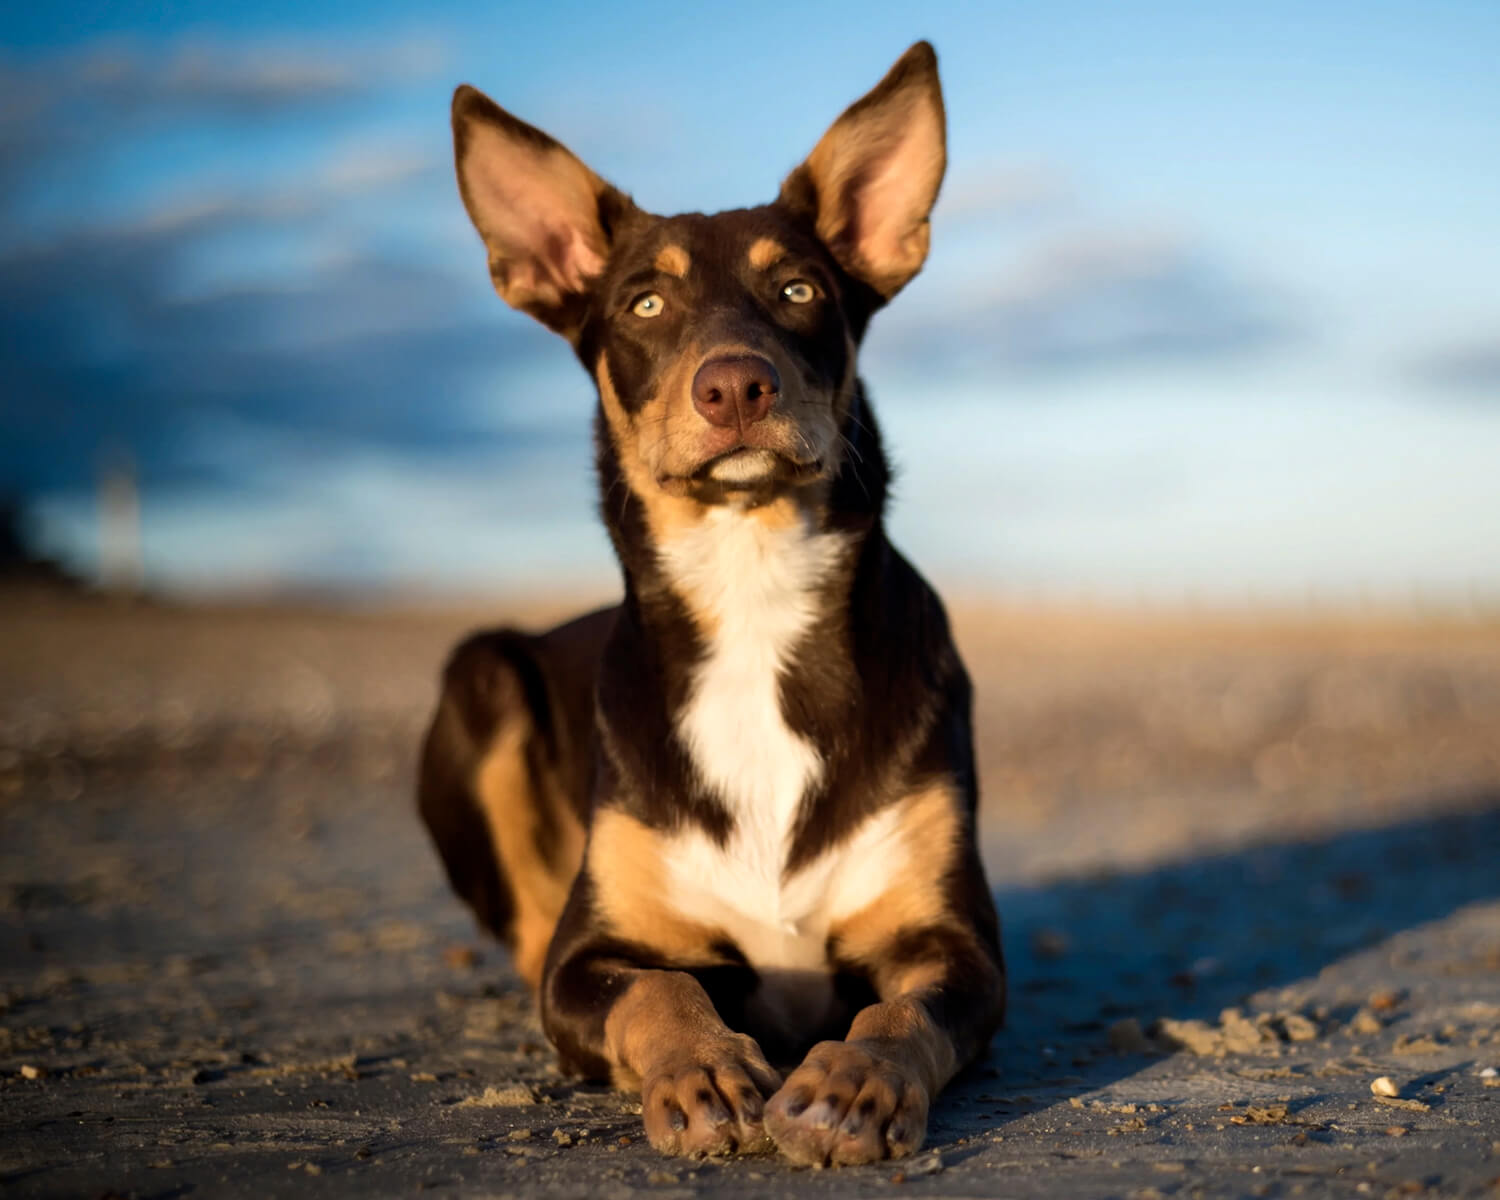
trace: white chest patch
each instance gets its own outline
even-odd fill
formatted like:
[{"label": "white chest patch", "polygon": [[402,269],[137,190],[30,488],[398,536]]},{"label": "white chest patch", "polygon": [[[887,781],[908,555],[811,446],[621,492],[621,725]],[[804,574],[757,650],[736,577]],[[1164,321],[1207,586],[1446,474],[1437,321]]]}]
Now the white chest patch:
[{"label": "white chest patch", "polygon": [[787,726],[780,702],[780,678],[791,654],[818,615],[819,589],[849,547],[844,535],[817,532],[802,522],[778,528],[728,506],[712,509],[698,526],[663,543],[660,553],[665,571],[705,626],[707,643],[676,730],[701,779],[728,809],[734,824],[728,845],[713,852],[722,862],[697,864],[717,880],[713,889],[735,906],[779,926],[797,906],[783,891],[781,878],[790,833],[807,790],[819,781],[825,766],[815,746]]},{"label": "white chest patch", "polygon": [[851,547],[844,535],[817,532],[804,525],[776,528],[726,507],[713,510],[699,526],[664,543],[660,554],[667,574],[703,625],[707,643],[675,730],[703,782],[726,806],[734,824],[723,846],[695,828],[670,836],[663,858],[671,907],[726,932],[760,973],[760,988],[747,999],[747,1012],[795,1032],[817,1027],[838,1007],[826,955],[830,928],[879,900],[913,860],[912,830],[899,803],[880,810],[819,858],[785,876],[791,834],[806,793],[821,781],[826,766],[814,745],[787,726],[781,705],[780,676],[818,614],[819,589]]},{"label": "white chest patch", "polygon": [[725,932],[760,974],[759,987],[746,998],[746,1015],[796,1036],[828,1025],[838,1006],[826,950],[831,927],[875,903],[908,869],[911,861],[910,832],[895,805],[872,816],[848,839],[786,878],[767,879],[756,859],[745,855],[746,842],[734,837],[722,848],[697,829],[676,834],[665,857],[672,904]]}]

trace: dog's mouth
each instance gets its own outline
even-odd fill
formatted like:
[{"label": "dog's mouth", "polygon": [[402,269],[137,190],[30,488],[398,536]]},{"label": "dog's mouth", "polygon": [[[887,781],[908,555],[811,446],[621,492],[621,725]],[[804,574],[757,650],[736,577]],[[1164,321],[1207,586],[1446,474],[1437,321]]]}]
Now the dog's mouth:
[{"label": "dog's mouth", "polygon": [[783,453],[763,447],[740,444],[708,459],[686,474],[660,474],[658,484],[669,493],[691,495],[710,500],[719,495],[771,492],[809,482],[820,477],[825,469],[822,459],[794,459]]},{"label": "dog's mouth", "polygon": [[726,487],[745,486],[760,486],[772,481],[791,482],[816,475],[821,469],[821,460],[796,460],[768,448],[741,445],[711,459],[694,473],[694,478],[710,480]]}]

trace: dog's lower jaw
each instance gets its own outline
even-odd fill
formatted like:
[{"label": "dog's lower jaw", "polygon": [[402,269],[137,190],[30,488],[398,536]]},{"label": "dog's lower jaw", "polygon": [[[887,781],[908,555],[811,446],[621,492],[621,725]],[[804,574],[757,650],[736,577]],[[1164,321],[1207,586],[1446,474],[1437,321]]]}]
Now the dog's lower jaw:
[{"label": "dog's lower jaw", "polygon": [[722,484],[744,486],[762,483],[777,473],[778,463],[776,455],[769,450],[746,447],[741,448],[714,461],[708,469],[708,477]]},{"label": "dog's lower jaw", "polygon": [[659,472],[654,475],[655,486],[667,496],[693,501],[706,507],[722,506],[758,508],[784,498],[794,498],[805,504],[814,504],[825,489],[830,475],[826,460],[794,461],[757,448],[749,448],[715,460],[688,476]]}]

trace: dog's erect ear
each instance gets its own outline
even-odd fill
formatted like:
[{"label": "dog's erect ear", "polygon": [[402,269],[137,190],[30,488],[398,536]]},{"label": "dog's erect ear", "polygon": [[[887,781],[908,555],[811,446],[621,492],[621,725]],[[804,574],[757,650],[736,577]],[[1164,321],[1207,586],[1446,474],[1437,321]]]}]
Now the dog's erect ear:
[{"label": "dog's erect ear", "polygon": [[790,174],[782,186],[781,202],[814,216],[817,232],[846,270],[889,299],[917,273],[927,256],[930,237],[929,214],[936,199],[946,165],[945,118],[935,52],[929,43],[920,41],[907,50],[876,87],[846,110],[824,135],[805,162]]},{"label": "dog's erect ear", "polygon": [[610,251],[610,227],[631,205],[628,198],[598,177],[565,147],[539,130],[511,116],[478,90],[463,84],[453,94],[452,117],[457,175],[463,202],[486,247],[491,275],[498,294],[512,306],[528,313],[556,331],[571,337],[581,324],[590,286],[603,270]]}]

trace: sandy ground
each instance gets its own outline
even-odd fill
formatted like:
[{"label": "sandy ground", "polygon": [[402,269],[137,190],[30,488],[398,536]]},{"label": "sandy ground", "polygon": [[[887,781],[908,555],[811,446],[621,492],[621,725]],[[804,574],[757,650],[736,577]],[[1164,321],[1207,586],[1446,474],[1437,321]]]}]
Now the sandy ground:
[{"label": "sandy ground", "polygon": [[927,1149],[913,1161],[840,1171],[798,1172],[770,1157],[708,1162],[664,1161],[643,1143],[631,1100],[562,1078],[506,963],[447,892],[410,803],[412,758],[445,647],[481,619],[476,613],[136,607],[10,595],[0,608],[0,1190],[21,1196],[258,1196],[287,1194],[688,1195],[1216,1196],[1486,1194],[1500,1175],[1500,688],[1500,623],[1300,617],[1179,619],[957,605],[956,624],[979,689],[985,845],[1012,968],[1012,1017],[987,1061],[960,1079],[934,1111]]}]

